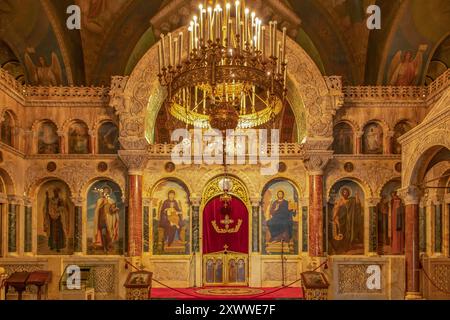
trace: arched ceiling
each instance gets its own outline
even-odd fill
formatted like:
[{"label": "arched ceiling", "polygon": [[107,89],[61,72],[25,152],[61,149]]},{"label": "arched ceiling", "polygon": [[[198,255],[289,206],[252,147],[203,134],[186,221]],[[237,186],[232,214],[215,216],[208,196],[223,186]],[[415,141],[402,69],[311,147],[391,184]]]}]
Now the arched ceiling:
[{"label": "arched ceiling", "polygon": [[[252,4],[265,21],[273,17],[289,28],[289,33],[310,55],[324,75],[341,75],[347,85],[380,84],[419,84],[428,83],[437,77],[448,65],[450,58],[449,42],[450,26],[450,0],[406,0],[400,1],[382,0],[270,0],[253,0]],[[155,42],[161,31],[173,30],[186,23],[200,1],[182,0],[75,0],[82,10],[82,30],[67,30],[66,25],[66,8],[74,2],[70,0],[0,0],[0,64],[22,81],[32,84],[45,84],[52,81],[36,77],[36,68],[41,65],[62,70],[57,78],[59,84],[92,85],[108,85],[111,76],[129,74],[142,56]],[[382,30],[368,30],[366,8],[374,3],[381,7],[382,21]],[[415,67],[416,76],[405,79],[396,73],[400,65],[406,62]]]}]

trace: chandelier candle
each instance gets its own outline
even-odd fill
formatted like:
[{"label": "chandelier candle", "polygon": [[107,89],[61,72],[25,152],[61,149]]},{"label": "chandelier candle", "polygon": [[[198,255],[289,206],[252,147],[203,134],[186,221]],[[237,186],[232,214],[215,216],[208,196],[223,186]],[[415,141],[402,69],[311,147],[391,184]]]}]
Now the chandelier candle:
[{"label": "chandelier candle", "polygon": [[[188,34],[185,47],[184,31],[176,36],[170,33],[166,36],[162,35],[158,50],[160,84],[168,88],[168,97],[166,107],[169,113],[186,124],[202,128],[209,128],[215,125],[217,129],[253,128],[274,120],[281,114],[285,104],[287,75],[286,50],[286,27],[282,31],[283,37],[280,42],[277,38],[277,21],[269,21],[269,31],[267,35],[266,28],[255,12],[238,1],[233,4],[227,3],[224,8],[219,4],[207,7],[199,5],[198,15],[194,16],[187,29]],[[265,40],[268,35],[269,43]]]}]

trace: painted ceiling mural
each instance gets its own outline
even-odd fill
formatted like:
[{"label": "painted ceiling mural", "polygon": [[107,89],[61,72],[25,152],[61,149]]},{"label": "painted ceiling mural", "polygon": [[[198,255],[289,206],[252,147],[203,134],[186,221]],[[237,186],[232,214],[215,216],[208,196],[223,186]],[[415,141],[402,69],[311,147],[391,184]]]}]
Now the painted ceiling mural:
[{"label": "painted ceiling mural", "polygon": [[[111,75],[129,75],[137,63],[158,37],[160,27],[175,29],[184,18],[183,10],[192,6],[195,1],[179,0],[178,17],[171,14],[153,19],[171,2],[166,0],[75,0],[82,10],[82,30],[69,30],[65,27],[67,18],[66,9],[73,2],[69,0],[1,0],[0,5],[0,65],[11,72],[18,80],[30,84],[53,85],[109,85]],[[437,77],[448,65],[450,58],[449,41],[450,2],[446,0],[408,0],[400,1],[378,0],[283,0],[284,4],[292,16],[297,17],[301,24],[293,33],[297,42],[306,50],[324,75],[342,75],[346,85],[376,84],[395,85],[408,85],[428,83]],[[382,15],[382,29],[369,31],[366,25],[366,8],[372,4],[380,5]],[[283,21],[283,14],[278,14],[272,18]],[[259,9],[264,15],[268,9],[264,6]],[[156,20],[160,22],[159,27],[151,24]]]}]

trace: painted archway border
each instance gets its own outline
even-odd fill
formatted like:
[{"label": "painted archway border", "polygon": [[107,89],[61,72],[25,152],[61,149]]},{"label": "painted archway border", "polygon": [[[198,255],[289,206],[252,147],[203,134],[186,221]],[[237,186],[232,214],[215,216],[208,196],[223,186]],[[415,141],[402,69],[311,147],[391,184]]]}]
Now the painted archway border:
[{"label": "painted archway border", "polygon": [[[129,77],[112,77],[110,106],[114,108],[120,117],[121,144],[125,150],[145,150],[148,144],[154,142],[154,129],[157,115],[166,97],[166,90],[162,88],[157,77],[158,70],[157,43],[143,56]],[[289,90],[288,99],[294,112],[299,130],[304,127],[301,115],[305,113],[306,126],[305,131],[306,137],[315,140],[324,140],[326,144],[331,144],[332,138],[332,118],[335,112],[342,104],[342,86],[339,77],[324,77],[313,61],[301,47],[292,39],[287,39],[288,79]],[[327,149],[329,145],[320,144],[320,149]],[[184,30],[180,28],[176,32]]]},{"label": "painted archway border", "polygon": [[450,132],[449,128],[450,118],[450,89],[438,100],[435,105],[430,107],[430,112],[422,123],[401,137],[399,140],[402,145],[402,161],[403,165],[402,176],[402,184],[403,188],[418,184],[418,172],[417,167],[423,159],[427,151],[436,146],[444,147],[450,150]]}]

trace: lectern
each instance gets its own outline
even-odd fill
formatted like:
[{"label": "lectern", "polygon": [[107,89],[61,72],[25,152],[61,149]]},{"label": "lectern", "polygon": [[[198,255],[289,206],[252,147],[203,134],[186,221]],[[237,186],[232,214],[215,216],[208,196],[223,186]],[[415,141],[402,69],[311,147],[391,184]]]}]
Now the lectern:
[{"label": "lectern", "polygon": [[146,300],[150,299],[151,288],[152,282],[152,272],[144,271],[138,271],[136,272],[131,272],[128,276],[124,286],[126,289],[126,300]]},{"label": "lectern", "polygon": [[28,278],[30,274],[27,272],[14,272],[5,282],[5,299],[7,299],[7,295],[10,287],[12,287],[17,291],[18,295],[18,300],[22,300],[22,296],[24,291],[26,290],[27,282]]}]

